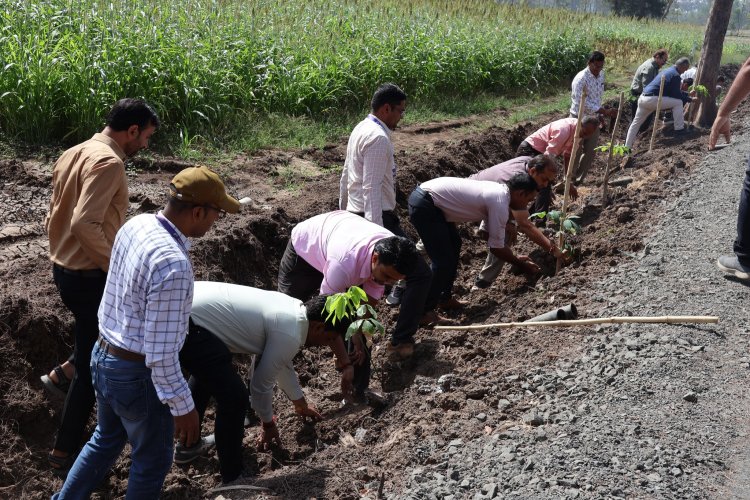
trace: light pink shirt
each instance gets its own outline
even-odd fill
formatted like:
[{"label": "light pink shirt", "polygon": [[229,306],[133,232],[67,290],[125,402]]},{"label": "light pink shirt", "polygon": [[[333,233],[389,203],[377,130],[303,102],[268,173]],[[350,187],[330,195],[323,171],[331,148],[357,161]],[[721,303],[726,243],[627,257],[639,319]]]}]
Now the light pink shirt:
[{"label": "light pink shirt", "polygon": [[422,183],[419,187],[430,194],[436,207],[441,209],[448,222],[483,222],[489,234],[488,245],[492,248],[504,248],[505,227],[509,218],[510,193],[506,185],[497,182],[448,177],[441,177]]},{"label": "light pink shirt", "polygon": [[366,219],[383,227],[382,212],[393,210],[396,205],[396,196],[394,181],[396,169],[393,146],[390,136],[391,130],[374,115],[370,114],[354,128],[349,138],[345,163],[340,183],[339,209],[362,213]]},{"label": "light pink shirt", "polygon": [[541,128],[524,140],[537,151],[550,155],[557,156],[570,155],[573,145],[577,118],[564,118],[550,123]]},{"label": "light pink shirt", "polygon": [[292,245],[299,256],[324,275],[320,288],[321,294],[345,292],[352,286],[361,286],[370,297],[378,299],[384,294],[384,287],[373,281],[371,275],[371,260],[375,245],[379,240],[394,236],[391,232],[350,212],[340,210],[315,216],[297,224],[292,231],[291,236]]}]

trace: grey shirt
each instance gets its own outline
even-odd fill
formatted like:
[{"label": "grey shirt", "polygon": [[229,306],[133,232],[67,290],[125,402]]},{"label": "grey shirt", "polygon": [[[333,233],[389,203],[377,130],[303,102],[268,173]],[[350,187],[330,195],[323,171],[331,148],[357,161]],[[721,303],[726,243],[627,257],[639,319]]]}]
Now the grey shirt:
[{"label": "grey shirt", "polygon": [[631,86],[631,91],[635,94],[639,95],[643,92],[643,88],[655,78],[659,72],[659,67],[653,57],[639,66],[634,76]]},{"label": "grey shirt", "polygon": [[245,286],[217,282],[195,281],[191,319],[197,325],[211,332],[226,344],[231,352],[247,354],[262,354],[261,361],[255,368],[250,387],[252,407],[264,422],[272,421],[273,413],[272,401],[274,387],[277,383],[290,400],[298,400],[304,396],[293,366],[293,358],[305,343],[308,330],[306,310],[302,302],[279,292],[262,290]]}]

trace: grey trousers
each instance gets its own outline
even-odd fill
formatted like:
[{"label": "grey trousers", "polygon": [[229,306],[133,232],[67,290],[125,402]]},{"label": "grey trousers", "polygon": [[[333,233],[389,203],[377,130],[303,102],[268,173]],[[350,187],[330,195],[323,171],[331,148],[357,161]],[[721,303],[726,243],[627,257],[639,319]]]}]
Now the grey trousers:
[{"label": "grey trousers", "polygon": [[505,262],[497,257],[491,252],[489,250],[484,264],[476,279],[475,284],[478,288],[487,288],[493,283],[502,270]]},{"label": "grey trousers", "polygon": [[589,137],[583,140],[583,147],[578,149],[578,155],[581,155],[575,175],[576,182],[582,182],[589,170],[593,162],[595,154],[595,149],[597,146],[601,128],[597,127],[594,133]]}]

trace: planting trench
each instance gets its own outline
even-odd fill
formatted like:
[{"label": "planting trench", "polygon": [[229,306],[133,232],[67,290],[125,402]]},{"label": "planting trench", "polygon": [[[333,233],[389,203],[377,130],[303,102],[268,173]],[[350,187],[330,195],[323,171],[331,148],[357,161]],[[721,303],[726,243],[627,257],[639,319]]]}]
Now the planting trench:
[{"label": "planting trench", "polygon": [[[480,412],[494,422],[519,422],[528,408],[517,402],[499,403],[513,383],[511,374],[520,369],[542,367],[580,351],[586,329],[568,329],[564,335],[529,335],[523,331],[438,332],[420,329],[414,359],[399,364],[385,361],[382,339],[375,347],[373,388],[383,392],[389,401],[385,408],[340,408],[339,379],[328,352],[305,349],[295,362],[308,399],[326,415],[326,420],[313,426],[297,421],[283,395],[275,398],[284,448],[271,454],[255,453],[254,428],[246,431],[244,460],[253,484],[284,498],[355,498],[368,492],[374,498],[381,472],[385,474],[384,492],[395,497],[404,485],[403,469],[431,461],[425,437],[450,434],[445,422],[464,422],[461,433],[487,433],[487,427],[473,416]],[[47,399],[38,377],[69,354],[71,319],[55,292],[47,259],[43,220],[50,194],[51,161],[12,159],[0,162],[0,320],[0,443],[5,451],[0,470],[0,498],[46,498],[62,483],[49,472],[45,458],[57,427],[61,403]],[[460,324],[525,320],[558,305],[574,302],[584,318],[595,307],[588,292],[592,283],[643,249],[643,240],[669,201],[679,196],[691,171],[704,156],[706,134],[694,133],[682,139],[661,138],[653,153],[637,152],[624,167],[624,174],[635,179],[630,185],[612,188],[613,204],[603,209],[598,186],[606,158],[600,155],[572,210],[581,216],[585,232],[575,240],[581,250],[578,259],[554,277],[554,260],[521,238],[517,250],[529,254],[542,266],[541,276],[533,281],[507,268],[491,289],[468,292],[485,258],[485,244],[474,237],[470,225],[460,227],[464,243],[455,294],[471,301],[465,311],[451,315]],[[217,222],[215,229],[194,244],[191,252],[197,279],[223,280],[270,289],[275,288],[276,270],[292,226],[301,219],[336,208],[339,168],[344,162],[346,138],[323,149],[292,152],[265,151],[250,157],[239,157],[224,169],[231,193],[254,198],[250,209]],[[517,145],[535,128],[557,117],[548,117],[508,130],[493,128],[472,135],[454,128],[408,128],[396,134],[398,209],[404,222],[406,197],[417,183],[439,176],[463,177],[512,157]],[[185,164],[167,159],[152,164],[137,159],[129,169],[130,215],[155,210],[163,203],[166,183]],[[173,469],[165,481],[164,498],[200,498],[220,482],[216,455]],[[111,499],[124,494],[129,460],[124,457],[96,495]],[[396,311],[383,305],[379,309],[387,324],[392,324]],[[203,433],[211,432],[213,416],[210,412]],[[243,492],[231,492],[231,498],[242,498]]]}]

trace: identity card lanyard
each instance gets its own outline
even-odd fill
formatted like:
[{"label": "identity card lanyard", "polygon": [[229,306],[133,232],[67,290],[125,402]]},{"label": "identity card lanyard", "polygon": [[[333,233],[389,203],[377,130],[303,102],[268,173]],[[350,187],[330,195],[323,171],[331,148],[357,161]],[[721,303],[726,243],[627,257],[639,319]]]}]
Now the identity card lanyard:
[{"label": "identity card lanyard", "polygon": [[[390,131],[379,119],[378,119],[372,115],[368,115],[368,116],[371,120],[377,124],[385,131],[388,136]],[[393,166],[392,170],[392,174],[395,180],[396,172],[396,165],[395,158],[393,155],[393,151],[392,153],[392,162]]]},{"label": "identity card lanyard", "polygon": [[187,249],[184,244],[180,236],[174,228],[161,213],[157,213],[155,216],[159,222],[178,243],[183,249],[187,253]]}]

